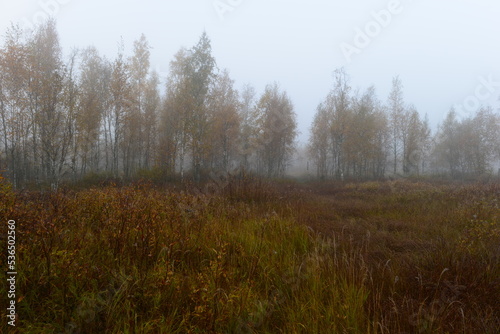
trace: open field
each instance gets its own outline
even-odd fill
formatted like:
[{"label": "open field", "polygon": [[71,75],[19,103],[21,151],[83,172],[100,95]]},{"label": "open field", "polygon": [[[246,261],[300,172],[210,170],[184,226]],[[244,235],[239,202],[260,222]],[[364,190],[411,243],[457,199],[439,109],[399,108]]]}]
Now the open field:
[{"label": "open field", "polygon": [[[216,196],[196,196],[189,192],[141,183],[122,187],[112,185],[82,190],[61,190],[53,193],[13,192],[6,184],[0,183],[0,214],[4,236],[8,219],[17,221],[17,279],[18,323],[15,332],[26,333],[499,333],[500,323],[500,184],[458,184],[402,181],[310,184],[240,180],[231,183]],[[6,296],[6,284],[1,284],[0,294]],[[0,247],[7,250],[6,241],[2,238]],[[2,333],[8,325],[2,321]]]}]

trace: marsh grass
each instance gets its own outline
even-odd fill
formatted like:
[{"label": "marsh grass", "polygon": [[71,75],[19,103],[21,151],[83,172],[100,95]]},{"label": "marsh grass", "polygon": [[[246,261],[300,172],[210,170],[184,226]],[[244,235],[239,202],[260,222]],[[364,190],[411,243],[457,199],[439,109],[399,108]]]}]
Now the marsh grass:
[{"label": "marsh grass", "polygon": [[[497,298],[500,294],[499,184],[460,185],[402,181],[343,184],[297,184],[293,182],[274,183],[256,180],[236,180],[214,195],[203,196],[189,190],[175,191],[144,183],[118,187],[113,185],[48,193],[36,192],[14,192],[3,182],[0,189],[0,213],[2,221],[16,219],[18,238],[18,333],[33,333],[497,333],[500,327]],[[5,296],[4,284],[0,293]]]}]

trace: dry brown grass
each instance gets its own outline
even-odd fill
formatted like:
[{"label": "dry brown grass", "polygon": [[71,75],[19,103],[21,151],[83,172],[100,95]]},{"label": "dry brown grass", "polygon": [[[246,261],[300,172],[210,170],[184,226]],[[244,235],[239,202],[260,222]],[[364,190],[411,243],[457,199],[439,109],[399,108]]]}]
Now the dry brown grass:
[{"label": "dry brown grass", "polygon": [[192,188],[164,188],[145,183],[121,187],[109,185],[83,190],[63,190],[53,193],[28,192],[16,193],[0,182],[0,216],[2,220],[15,219],[18,227],[18,248],[19,332],[34,333],[322,333],[498,333],[500,329],[498,298],[500,294],[500,184],[467,185],[402,181],[356,183],[306,184],[240,179],[210,193]]}]

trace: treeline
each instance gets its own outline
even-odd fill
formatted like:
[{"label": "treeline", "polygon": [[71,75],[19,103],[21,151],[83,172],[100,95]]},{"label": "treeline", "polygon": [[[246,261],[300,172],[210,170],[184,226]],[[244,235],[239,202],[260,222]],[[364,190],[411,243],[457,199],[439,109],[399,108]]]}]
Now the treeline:
[{"label": "treeline", "polygon": [[342,69],[334,72],[334,86],[324,101],[319,105],[313,121],[308,151],[316,167],[317,176],[322,179],[367,178],[379,178],[389,175],[403,176],[427,174],[455,177],[475,177],[494,173],[494,167],[500,158],[500,115],[490,108],[482,108],[467,118],[459,119],[453,107],[436,132],[432,134],[427,118],[422,118],[414,106],[405,103],[403,95],[403,86],[399,77],[393,78],[392,89],[385,104],[378,100],[373,87],[368,88],[365,93],[360,93],[351,87],[346,73]]},{"label": "treeline", "polygon": [[[29,32],[14,26],[7,30],[0,52],[0,172],[17,187],[29,185],[49,185],[56,188],[62,181],[77,181],[90,176],[128,179],[143,175],[199,181],[213,173],[232,173],[243,170],[269,177],[283,177],[295,151],[297,132],[296,114],[290,97],[275,83],[268,85],[260,96],[250,84],[237,91],[227,70],[218,68],[208,36],[204,33],[192,48],[181,48],[170,63],[170,70],[165,86],[150,65],[150,46],[144,34],[134,42],[131,56],[126,56],[122,42],[115,59],[109,60],[94,47],[73,51],[67,57],[63,55],[54,21],[49,21]],[[398,77],[393,80],[393,87],[386,104],[377,99],[373,86],[362,94],[351,87],[346,73],[342,70],[336,70],[333,89],[318,107],[311,129],[308,153],[320,179],[380,178],[396,174],[410,175],[427,173],[448,174],[454,177],[491,173],[496,159],[500,158],[500,116],[492,110],[484,108],[468,118],[459,120],[453,109],[434,136],[426,119],[422,118],[415,108],[404,101],[402,84]]]},{"label": "treeline", "polygon": [[0,84],[1,140],[0,169],[18,188],[30,184],[43,184],[55,187],[63,180],[77,181],[88,175],[103,175],[115,178],[130,178],[146,171],[153,171],[164,177],[187,177],[199,180],[214,170],[228,172],[241,168],[270,177],[279,177],[284,175],[293,152],[297,130],[296,117],[290,97],[275,83],[268,85],[259,97],[249,84],[239,93],[226,70],[219,70],[212,54],[210,41],[205,32],[191,49],[181,48],[171,62],[166,86],[162,88],[160,78],[150,67],[150,47],[144,35],[133,44],[133,53],[129,58],[124,55],[122,43],[115,60],[108,60],[93,47],[71,52],[68,58],[63,57],[54,21],[49,21],[32,31],[23,31],[14,26],[7,31],[0,52]]}]

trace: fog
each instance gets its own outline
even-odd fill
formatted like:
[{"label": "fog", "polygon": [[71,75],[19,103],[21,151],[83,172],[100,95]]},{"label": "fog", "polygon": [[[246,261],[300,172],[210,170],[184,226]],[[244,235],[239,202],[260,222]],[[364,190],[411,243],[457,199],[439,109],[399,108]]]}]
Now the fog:
[{"label": "fog", "polygon": [[92,45],[111,59],[115,57],[121,37],[128,53],[133,42],[144,32],[151,45],[151,65],[165,78],[173,54],[181,47],[194,45],[204,29],[212,40],[213,52],[219,68],[227,68],[239,88],[245,83],[251,83],[261,92],[267,83],[276,81],[291,95],[298,117],[301,143],[307,141],[309,129],[316,107],[332,86],[332,71],[343,66],[351,77],[353,86],[363,89],[375,84],[380,99],[385,100],[389,92],[392,77],[399,74],[404,85],[405,100],[413,104],[421,114],[428,114],[432,127],[441,121],[452,105],[494,104],[500,88],[496,83],[485,88],[497,91],[490,94],[476,94],[483,81],[500,82],[500,49],[494,38],[499,29],[498,18],[500,3],[493,1],[409,1],[292,1],[234,0],[142,1],[52,0],[2,1],[0,7],[0,29],[3,33],[12,22],[27,26],[35,24],[51,15],[56,18],[64,52]]}]

